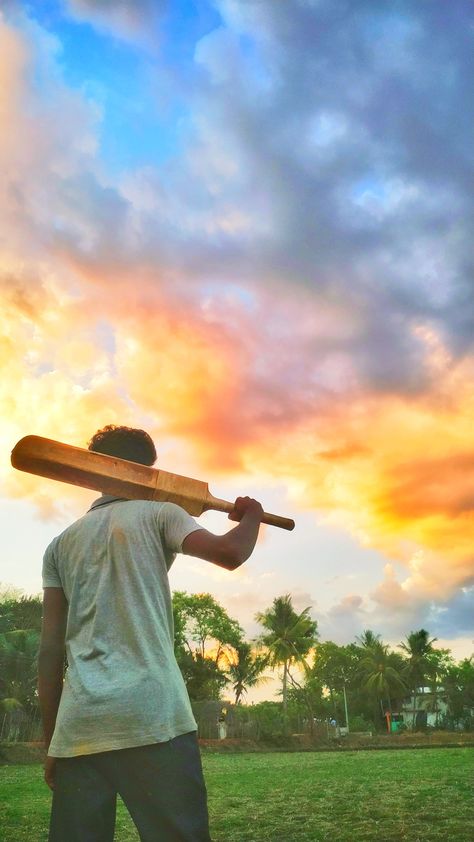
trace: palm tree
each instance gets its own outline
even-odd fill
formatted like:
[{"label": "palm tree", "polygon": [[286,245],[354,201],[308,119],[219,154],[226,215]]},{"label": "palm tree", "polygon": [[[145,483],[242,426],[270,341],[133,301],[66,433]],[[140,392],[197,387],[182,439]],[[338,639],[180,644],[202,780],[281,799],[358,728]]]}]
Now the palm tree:
[{"label": "palm tree", "polygon": [[406,687],[396,660],[399,656],[389,651],[389,646],[378,640],[371,646],[364,647],[366,652],[360,661],[358,671],[364,683],[364,689],[381,701],[387,699],[390,712],[392,714],[392,698],[394,694],[406,692]]},{"label": "palm tree", "polygon": [[422,695],[424,692],[424,688],[427,676],[432,672],[433,666],[430,662],[429,656],[433,654],[433,644],[438,638],[429,639],[429,632],[424,629],[411,632],[407,637],[399,646],[408,657],[408,662],[404,673],[404,677],[413,691],[413,711],[412,727],[415,727],[416,706],[418,688],[422,687]]},{"label": "palm tree", "polygon": [[266,629],[266,633],[261,636],[260,643],[266,648],[268,655],[268,664],[273,667],[283,666],[282,692],[283,710],[286,715],[287,709],[287,697],[289,668],[291,664],[305,664],[304,658],[309,652],[313,646],[317,637],[317,623],[310,618],[309,614],[310,608],[306,608],[299,614],[294,610],[290,594],[285,595],[274,599],[272,607],[263,612],[256,615],[257,621]]},{"label": "palm tree", "polygon": [[229,664],[228,672],[229,676],[235,696],[235,704],[238,705],[241,701],[242,697],[249,689],[269,679],[262,676],[263,671],[267,665],[268,661],[265,656],[258,655],[252,656],[252,646],[248,643],[243,641],[235,646],[236,659]]},{"label": "palm tree", "polygon": [[380,634],[375,634],[371,629],[365,629],[361,636],[356,637],[359,646],[365,649],[369,649],[380,642]]}]

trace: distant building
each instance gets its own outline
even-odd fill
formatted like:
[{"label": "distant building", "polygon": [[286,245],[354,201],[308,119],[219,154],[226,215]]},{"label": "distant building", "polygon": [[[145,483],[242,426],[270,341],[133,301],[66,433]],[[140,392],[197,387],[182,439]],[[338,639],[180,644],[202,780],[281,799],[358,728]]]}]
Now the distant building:
[{"label": "distant building", "polygon": [[444,691],[442,687],[438,687],[435,693],[430,687],[418,688],[417,693],[405,699],[401,708],[401,713],[403,716],[403,721],[406,726],[414,729],[426,727],[436,727],[439,723],[440,719],[446,714],[448,708],[444,696]]}]

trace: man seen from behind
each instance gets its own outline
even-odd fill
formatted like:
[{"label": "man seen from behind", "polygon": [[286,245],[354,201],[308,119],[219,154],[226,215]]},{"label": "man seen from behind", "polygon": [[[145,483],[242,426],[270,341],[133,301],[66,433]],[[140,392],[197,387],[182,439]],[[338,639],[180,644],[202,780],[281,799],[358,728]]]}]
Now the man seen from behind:
[{"label": "man seen from behind", "polygon": [[[197,740],[197,729],[186,689],[174,655],[172,607],[168,573],[177,552],[194,556],[231,570],[242,564],[254,550],[263,513],[261,505],[250,497],[238,498],[229,518],[240,523],[222,537],[208,532],[176,504],[124,499],[102,494],[87,513],[51,542],[45,553],[43,567],[43,625],[39,658],[39,694],[47,753],[45,780],[53,791],[49,842],[112,842],[114,837],[116,798],[120,794],[144,842],[210,842],[206,795]],[[94,434],[88,449],[151,466],[157,457],[151,436],[141,430],[110,425]],[[63,683],[65,652],[68,666]]]}]

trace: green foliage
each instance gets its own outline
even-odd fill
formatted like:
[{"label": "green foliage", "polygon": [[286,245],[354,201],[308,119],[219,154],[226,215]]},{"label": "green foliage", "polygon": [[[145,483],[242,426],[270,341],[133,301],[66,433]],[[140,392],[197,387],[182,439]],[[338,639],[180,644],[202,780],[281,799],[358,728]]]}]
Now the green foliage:
[{"label": "green foliage", "polygon": [[[0,635],[0,700],[8,701],[10,710],[15,702],[17,707],[33,710],[36,706],[36,674],[37,657],[40,635],[35,629],[14,629]],[[1,705],[4,709],[7,705]]]},{"label": "green foliage", "polygon": [[266,650],[269,664],[275,667],[283,665],[283,676],[282,691],[283,707],[286,713],[289,667],[293,664],[298,664],[306,668],[305,658],[313,647],[317,638],[317,622],[312,620],[309,615],[310,607],[306,608],[298,614],[293,608],[291,596],[288,594],[274,599],[272,606],[265,611],[257,614],[256,619],[264,627],[265,631],[260,637],[259,642]]},{"label": "green foliage", "polygon": [[3,633],[16,630],[30,629],[34,629],[38,632],[41,632],[42,612],[42,596],[27,596],[17,589],[3,589],[0,593],[0,633]]},{"label": "green foliage", "polygon": [[383,707],[389,707],[394,700],[403,698],[406,691],[400,676],[404,663],[400,655],[391,651],[374,632],[367,630],[358,638],[359,646],[354,643],[344,646],[339,646],[331,641],[317,644],[311,674],[321,682],[327,694],[327,705],[328,715],[332,716],[340,723],[346,722],[346,704],[350,729],[356,727],[350,723],[356,716],[362,719],[360,730],[376,730],[384,728]]},{"label": "green foliage", "polygon": [[252,646],[248,643],[243,641],[236,644],[234,660],[229,664],[228,671],[228,679],[235,694],[235,705],[240,703],[243,695],[247,693],[248,689],[257,686],[267,680],[262,674],[266,667],[268,662],[268,657],[253,653]]},{"label": "green foliage", "polygon": [[188,652],[180,653],[178,663],[181,671],[191,700],[220,700],[221,692],[227,682],[227,678],[224,672],[218,666],[213,659],[204,657],[198,652],[194,653]]},{"label": "green foliage", "polygon": [[339,646],[331,641],[326,641],[317,645],[315,652],[314,666],[311,673],[320,680],[323,685],[333,692],[341,691],[343,687],[353,681],[357,671],[359,659],[359,654],[355,646]]},{"label": "green foliage", "polygon": [[288,593],[287,595],[275,598],[271,607],[264,612],[256,614],[256,618],[266,631],[260,638],[262,645],[268,649],[269,663],[275,666],[285,663],[296,663],[304,656],[308,654],[316,639],[317,622],[310,619],[309,613],[310,609],[306,608],[299,615],[293,608],[291,597]]},{"label": "green foliage", "polygon": [[278,702],[267,701],[249,706],[242,706],[233,709],[233,716],[239,718],[244,721],[252,720],[257,725],[257,739],[270,740],[274,737],[284,736],[287,732],[287,724],[282,704]]},{"label": "green foliage", "polygon": [[18,699],[14,697],[6,697],[0,700],[0,710],[4,713],[11,713],[19,709],[23,709],[23,705]]},{"label": "green foliage", "polygon": [[448,713],[442,718],[442,724],[449,728],[461,726],[466,730],[472,730],[474,726],[474,657],[464,659],[456,665],[450,664],[443,678],[444,695],[448,705]]},{"label": "green foliage", "polygon": [[450,649],[435,649],[433,648],[426,656],[428,667],[428,676],[430,685],[438,685],[451,667],[455,665]]},{"label": "green foliage", "polygon": [[[364,727],[360,730],[375,730],[374,721],[374,704],[367,692],[363,690],[358,671],[362,655],[361,647],[351,644],[344,646],[339,646],[331,641],[316,644],[314,663],[311,675],[322,684],[326,694],[325,703],[326,714],[329,719],[333,717],[340,723],[345,721],[344,689],[346,696],[349,718],[357,715],[364,718]],[[375,718],[377,719],[381,714],[377,711]]]},{"label": "green foliage", "polygon": [[394,698],[402,699],[406,694],[407,688],[402,676],[403,670],[403,661],[397,653],[390,652],[389,646],[378,641],[370,646],[364,648],[358,667],[358,674],[362,683],[362,687],[366,690],[370,697],[381,702],[387,702],[389,711],[393,711],[392,704]]},{"label": "green foliage", "polygon": [[202,658],[206,657],[206,646],[211,645],[214,650],[213,657],[217,664],[220,656],[227,646],[236,647],[243,639],[243,630],[238,622],[230,617],[223,607],[209,593],[199,594],[189,594],[185,592],[175,591],[173,595],[173,603],[175,622],[175,642],[177,646],[186,646],[190,650],[194,649],[200,652]]},{"label": "green foliage", "polygon": [[[428,632],[424,628],[417,631],[412,631],[400,645],[407,659],[402,670],[402,675],[408,689],[412,692],[414,701],[414,707],[416,707],[416,699],[420,687],[423,693],[426,683],[434,678],[435,672],[435,662],[432,657],[434,652],[432,644],[436,641],[436,637],[430,640]],[[415,720],[412,727],[415,728]]]},{"label": "green foliage", "polygon": [[209,594],[190,594],[176,590],[173,596],[175,654],[190,696],[192,700],[207,699],[218,700],[227,681],[227,669],[234,656],[232,655],[243,642],[243,630],[237,621],[230,617],[223,607]]},{"label": "green foliage", "polygon": [[375,634],[371,629],[365,629],[360,636],[356,636],[356,640],[358,645],[363,649],[370,649],[375,645],[380,642],[380,634]]},{"label": "green foliage", "polygon": [[310,724],[310,733],[312,730],[312,725],[315,719],[328,719],[330,715],[330,704],[329,700],[324,698],[323,693],[323,685],[318,678],[310,673],[306,675],[303,685],[297,682],[291,676],[291,685],[288,691],[288,709],[289,713],[296,712],[306,717]]},{"label": "green foliage", "polygon": [[349,716],[349,724],[350,732],[365,732],[373,730],[373,723],[360,715],[356,715],[352,716]]}]

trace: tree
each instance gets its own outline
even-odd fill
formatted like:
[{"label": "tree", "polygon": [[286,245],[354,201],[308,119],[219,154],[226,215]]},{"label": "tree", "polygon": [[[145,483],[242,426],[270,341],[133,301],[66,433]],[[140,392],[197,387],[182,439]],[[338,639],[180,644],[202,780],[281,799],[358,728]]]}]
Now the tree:
[{"label": "tree", "polygon": [[320,680],[313,674],[311,670],[305,670],[305,674],[301,682],[297,681],[293,674],[289,673],[290,685],[288,689],[288,698],[289,702],[290,720],[292,712],[296,712],[299,715],[302,711],[306,715],[308,722],[310,734],[314,735],[314,724],[316,716],[327,718],[327,701],[323,696],[323,686]]},{"label": "tree", "polygon": [[305,657],[314,645],[317,637],[317,623],[310,618],[309,614],[310,608],[306,608],[299,614],[294,610],[290,594],[274,598],[272,607],[263,612],[256,615],[257,620],[267,631],[258,639],[268,652],[268,664],[273,667],[283,666],[282,691],[283,711],[286,716],[287,710],[287,700],[289,669],[293,663],[307,668]]},{"label": "tree", "polygon": [[39,645],[39,633],[35,629],[29,630],[14,629],[0,635],[0,697],[3,709],[14,706],[32,710],[36,707],[36,672],[37,656]]},{"label": "tree", "polygon": [[174,635],[175,655],[183,675],[190,697],[194,700],[219,699],[221,691],[227,681],[226,670],[233,653],[243,640],[243,630],[237,621],[230,617],[222,606],[209,594],[189,594],[185,592],[175,591],[173,597]]},{"label": "tree", "polygon": [[443,678],[444,692],[448,708],[448,714],[446,720],[449,727],[456,727],[461,723],[465,729],[471,729],[474,725],[474,656],[462,660],[457,664],[449,666]]},{"label": "tree", "polygon": [[330,640],[316,645],[314,664],[312,674],[326,687],[329,692],[334,714],[338,720],[339,718],[336,708],[338,694],[342,691],[344,699],[344,713],[347,728],[349,724],[348,719],[346,689],[354,680],[358,666],[357,649],[354,645],[346,646],[339,646]]},{"label": "tree", "polygon": [[38,711],[38,704],[36,690],[37,661],[42,617],[42,599],[38,596],[25,596],[21,590],[8,587],[0,589],[0,711],[15,719],[17,713],[25,722]]},{"label": "tree", "polygon": [[362,648],[363,653],[358,668],[358,673],[363,682],[363,686],[370,696],[382,704],[383,700],[387,699],[390,712],[392,714],[392,701],[395,696],[401,697],[406,694],[406,685],[402,677],[403,665],[403,660],[397,653],[389,652],[389,646],[378,640],[373,644]]},{"label": "tree", "polygon": [[267,679],[261,675],[269,662],[265,656],[253,654],[251,645],[243,640],[235,648],[235,659],[229,665],[228,670],[228,674],[235,696],[235,704],[238,705],[249,688],[256,686]]},{"label": "tree", "polygon": [[226,611],[214,598],[211,594],[189,594],[185,592],[175,591],[173,595],[173,601],[175,620],[175,636],[176,634],[176,619],[178,626],[177,630],[180,636],[179,645],[185,645],[189,651],[199,651],[202,657],[206,657],[206,646],[212,645],[213,649],[212,657],[216,664],[225,650],[229,646],[234,648],[242,641],[244,632],[239,623],[228,615]]},{"label": "tree", "polygon": [[377,644],[380,643],[380,634],[375,634],[371,629],[365,629],[361,635],[356,637],[356,640],[360,647],[364,649],[370,649]]},{"label": "tree", "polygon": [[226,675],[212,659],[204,657],[198,651],[194,653],[185,652],[181,657],[178,663],[186,685],[189,696],[192,701],[208,701],[212,700],[217,701],[220,699],[221,692],[227,681]]},{"label": "tree", "polygon": [[40,595],[32,596],[27,596],[19,589],[11,587],[2,587],[0,590],[0,633],[5,632],[24,629],[34,629],[40,632],[42,621],[42,598]]},{"label": "tree", "polygon": [[403,672],[403,677],[413,694],[413,712],[412,726],[414,729],[416,722],[417,697],[419,687],[424,694],[424,688],[428,678],[432,676],[432,670],[435,664],[429,659],[433,652],[433,644],[436,640],[436,637],[430,640],[428,631],[421,629],[420,630],[411,632],[407,637],[399,646],[407,656],[408,660]]},{"label": "tree", "polygon": [[42,597],[21,595],[18,599],[11,598],[5,599],[0,602],[0,631],[27,630],[33,629],[41,633],[42,615]]}]

